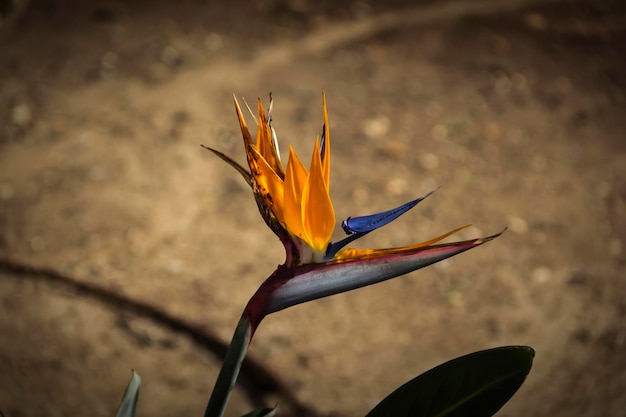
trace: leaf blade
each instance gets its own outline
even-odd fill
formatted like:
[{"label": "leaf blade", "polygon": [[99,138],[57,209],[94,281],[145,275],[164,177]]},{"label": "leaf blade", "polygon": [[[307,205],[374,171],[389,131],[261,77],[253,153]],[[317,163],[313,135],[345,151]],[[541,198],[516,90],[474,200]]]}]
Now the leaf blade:
[{"label": "leaf blade", "polygon": [[380,402],[366,417],[459,417],[463,416],[488,417],[496,413],[513,395],[523,383],[531,368],[534,352],[533,348],[522,346],[509,346],[472,353],[449,361],[432,369],[401,386]]},{"label": "leaf blade", "polygon": [[141,379],[137,373],[133,369],[131,379],[128,384],[121,401],[116,414],[116,417],[134,417],[139,394],[140,387],[141,383]]}]

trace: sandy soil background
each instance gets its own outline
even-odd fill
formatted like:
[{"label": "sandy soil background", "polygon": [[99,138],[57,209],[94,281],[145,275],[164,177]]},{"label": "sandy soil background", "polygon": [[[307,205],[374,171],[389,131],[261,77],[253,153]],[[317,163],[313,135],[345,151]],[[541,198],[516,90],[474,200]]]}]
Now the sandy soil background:
[{"label": "sandy soil background", "polygon": [[[133,311],[45,277],[37,268],[51,268],[82,283],[149,304],[228,341],[243,307],[262,280],[283,260],[282,248],[258,215],[251,193],[237,173],[199,146],[204,143],[244,160],[232,102],[233,92],[251,101],[271,91],[275,98],[274,121],[280,140],[307,156],[321,125],[321,90],[327,93],[333,139],[332,197],[339,218],[385,210],[440,186],[444,187],[399,221],[359,241],[359,247],[382,247],[419,242],[469,222],[475,226],[456,235],[457,240],[508,230],[502,237],[480,248],[396,280],[289,309],[265,319],[251,347],[250,355],[263,363],[319,415],[361,416],[401,383],[446,360],[475,350],[509,344],[528,344],[538,350],[534,367],[523,389],[500,411],[500,416],[626,416],[626,280],[624,275],[626,232],[626,8],[622,2],[439,1],[374,3],[298,0],[207,2],[106,2],[34,0],[0,26],[0,407],[6,416],[112,416],[133,368],[144,377],[138,415],[201,415],[219,367],[217,356],[184,334]],[[254,406],[242,391],[236,391],[226,414],[238,416]],[[269,406],[280,395],[263,396]],[[285,401],[281,415],[291,414]]]}]

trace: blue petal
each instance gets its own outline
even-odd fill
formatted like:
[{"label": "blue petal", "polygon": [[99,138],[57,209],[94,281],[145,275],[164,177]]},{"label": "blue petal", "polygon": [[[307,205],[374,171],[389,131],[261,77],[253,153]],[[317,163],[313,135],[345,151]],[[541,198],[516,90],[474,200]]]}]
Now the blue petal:
[{"label": "blue petal", "polygon": [[363,236],[370,232],[363,232],[361,233],[355,233],[345,238],[338,242],[332,242],[328,244],[326,252],[324,258],[325,260],[329,260],[333,258],[337,253],[340,250],[348,244],[358,239]]},{"label": "blue petal", "polygon": [[437,190],[438,188],[423,196],[394,209],[373,215],[350,218],[342,222],[342,227],[349,236],[337,242],[329,243],[325,255],[324,260],[331,260],[343,247],[372,231],[389,223],[408,211]]},{"label": "blue petal", "polygon": [[417,205],[420,202],[437,190],[433,190],[427,194],[417,199],[411,201],[393,209],[379,213],[371,215],[356,217],[350,217],[342,222],[342,227],[346,234],[351,235],[361,233],[366,233],[388,224]]}]

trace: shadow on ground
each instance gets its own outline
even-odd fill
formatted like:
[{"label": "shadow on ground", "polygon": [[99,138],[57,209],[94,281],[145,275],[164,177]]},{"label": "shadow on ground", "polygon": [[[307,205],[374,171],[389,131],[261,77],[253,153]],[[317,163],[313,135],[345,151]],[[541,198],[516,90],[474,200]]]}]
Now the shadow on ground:
[{"label": "shadow on ground", "polygon": [[[291,1],[259,2],[132,2],[91,3],[36,0],[0,26],[0,254],[23,264],[51,267],[80,281],[159,307],[228,340],[244,304],[259,284],[284,259],[279,243],[263,225],[246,185],[234,171],[198,146],[203,143],[244,159],[232,104],[232,92],[251,99],[272,92],[275,98],[274,121],[280,139],[307,155],[321,124],[321,90],[328,96],[333,142],[332,198],[339,218],[385,210],[440,186],[444,187],[399,222],[363,239],[362,247],[385,247],[419,242],[471,221],[475,225],[457,235],[458,239],[485,235],[509,227],[504,236],[480,249],[387,283],[296,307],[266,319],[249,351],[282,378],[298,397],[322,415],[360,416],[396,386],[442,361],[476,350],[507,344],[529,344],[538,350],[534,368],[525,386],[498,415],[598,416],[623,414],[626,388],[626,287],[624,279],[626,221],[625,82],[626,9],[617,2],[580,3],[572,2],[426,2],[417,7],[397,2],[383,6],[367,3]],[[4,268],[0,278],[0,407],[8,417],[28,415],[112,415],[133,368],[143,376],[140,415],[201,415],[220,364],[214,355],[161,324],[55,284]],[[254,405],[238,391],[227,410],[230,416],[241,415]]]}]

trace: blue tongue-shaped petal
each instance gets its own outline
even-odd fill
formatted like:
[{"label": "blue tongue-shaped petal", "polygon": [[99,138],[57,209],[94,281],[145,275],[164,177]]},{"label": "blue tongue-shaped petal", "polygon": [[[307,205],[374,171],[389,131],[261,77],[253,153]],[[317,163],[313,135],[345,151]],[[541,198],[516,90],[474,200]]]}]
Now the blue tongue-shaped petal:
[{"label": "blue tongue-shaped petal", "polygon": [[427,194],[393,209],[379,213],[371,215],[356,217],[350,217],[342,222],[342,227],[346,234],[352,235],[359,233],[366,233],[388,224],[417,205],[420,202],[437,190],[433,190]]},{"label": "blue tongue-shaped petal", "polygon": [[390,210],[375,214],[364,216],[354,217],[350,217],[342,222],[342,228],[349,236],[338,242],[328,244],[325,259],[332,259],[337,252],[348,244],[355,240],[376,229],[388,224],[402,215],[414,207],[420,202],[439,189],[437,188],[423,196]]}]

